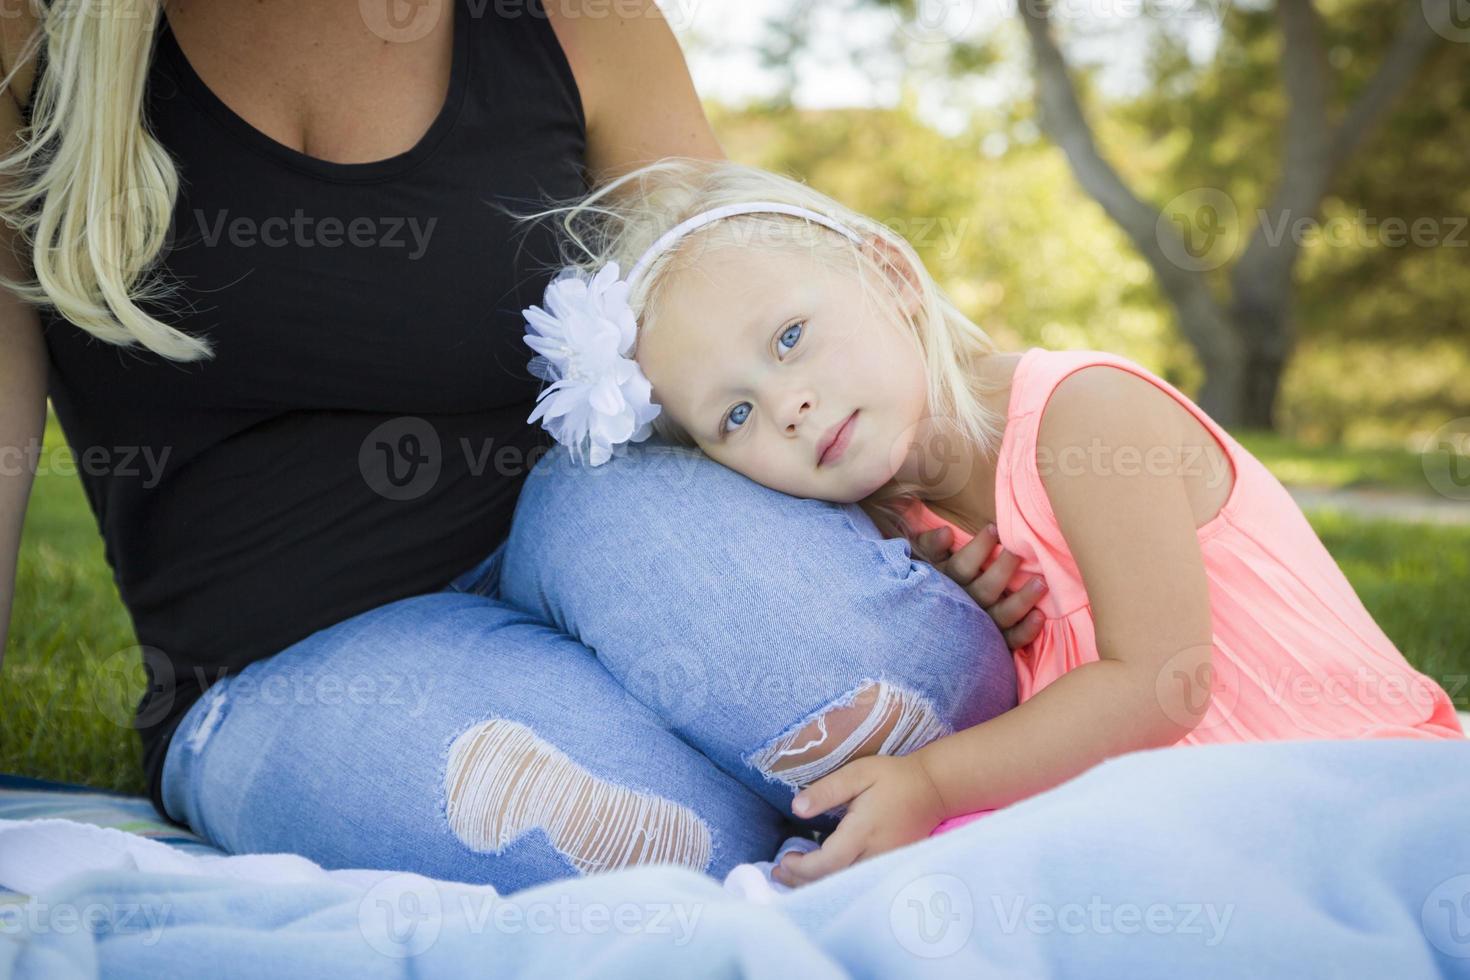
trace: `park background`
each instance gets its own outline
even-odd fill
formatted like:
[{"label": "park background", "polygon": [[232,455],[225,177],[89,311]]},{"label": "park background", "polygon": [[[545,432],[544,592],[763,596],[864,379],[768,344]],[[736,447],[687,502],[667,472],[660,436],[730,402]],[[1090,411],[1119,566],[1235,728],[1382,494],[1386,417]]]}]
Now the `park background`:
[{"label": "park background", "polygon": [[[730,158],[791,174],[907,235],[951,299],[1005,348],[1098,348],[1133,358],[1196,398],[1292,489],[1370,612],[1416,667],[1441,683],[1462,711],[1470,707],[1470,139],[1470,21],[1458,0],[1058,0],[832,0],[821,2],[659,0],[684,50],[717,136]],[[47,470],[37,477],[22,543],[12,624],[0,684],[0,771],[143,792],[137,737],[124,724],[145,684],[132,633],[76,476]],[[52,418],[46,432],[47,458],[65,441]]]}]

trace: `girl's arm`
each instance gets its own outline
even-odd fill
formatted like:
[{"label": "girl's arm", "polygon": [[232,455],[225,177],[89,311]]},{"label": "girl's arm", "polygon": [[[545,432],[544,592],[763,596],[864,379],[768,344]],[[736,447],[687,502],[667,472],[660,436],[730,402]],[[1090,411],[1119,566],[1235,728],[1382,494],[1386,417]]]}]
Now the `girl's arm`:
[{"label": "girl's arm", "polygon": [[807,882],[867,856],[929,834],[934,819],[1002,806],[1057,785],[1115,754],[1172,744],[1193,729],[1209,705],[1209,669],[1212,633],[1208,587],[1192,509],[1178,464],[1185,423],[1196,424],[1171,397],[1143,379],[1107,366],[1083,368],[1059,384],[1044,411],[1038,436],[1038,465],[1051,506],[1079,570],[1090,601],[1100,659],[1069,671],[1016,708],[903,756],[857,759],[799,793],[794,810],[808,816],[851,801],[846,817],[818,852],[786,858],[783,880]]},{"label": "girl's arm", "polygon": [[1208,707],[1212,626],[1208,587],[1184,474],[1180,472],[1184,412],[1170,396],[1143,378],[1105,365],[1076,371],[1058,385],[1043,413],[1038,434],[1038,467],[1053,512],[1079,570],[1089,599],[1100,659],[1067,673],[1010,712],[922,748],[915,755],[934,780],[951,815],[1002,806],[1057,784],[1116,754],[1172,744],[1192,730]]}]

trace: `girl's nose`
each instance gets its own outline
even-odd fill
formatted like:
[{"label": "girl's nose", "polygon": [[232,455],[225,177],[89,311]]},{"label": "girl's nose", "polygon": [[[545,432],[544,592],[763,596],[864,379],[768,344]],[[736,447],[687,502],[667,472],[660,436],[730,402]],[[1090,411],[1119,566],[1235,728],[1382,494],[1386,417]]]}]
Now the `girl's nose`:
[{"label": "girl's nose", "polygon": [[809,390],[803,390],[790,393],[785,396],[786,400],[782,408],[782,413],[779,417],[783,420],[783,431],[789,435],[797,433],[815,405],[815,398]]}]

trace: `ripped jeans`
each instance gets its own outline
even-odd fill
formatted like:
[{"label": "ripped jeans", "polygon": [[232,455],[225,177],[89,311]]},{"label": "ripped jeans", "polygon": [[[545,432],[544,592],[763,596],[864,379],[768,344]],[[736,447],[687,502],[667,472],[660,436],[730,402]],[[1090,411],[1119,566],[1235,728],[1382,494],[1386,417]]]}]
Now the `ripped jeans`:
[{"label": "ripped jeans", "polygon": [[956,583],[912,556],[906,540],[884,539],[859,506],[795,498],[761,486],[691,450],[648,441],[600,468],[576,468],[559,445],[539,461],[522,490],[509,537],[492,554],[435,593],[413,596],[372,609],[317,632],[213,685],[183,718],[166,752],[161,791],[169,814],[230,853],[295,852],[329,868],[382,867],[516,891],[548,880],[650,862],[674,863],[721,877],[737,863],[770,859],[785,835],[836,826],[834,814],[798,823],[788,808],[795,791],[860,754],[900,754],[1015,706],[1013,660],[993,622]]}]

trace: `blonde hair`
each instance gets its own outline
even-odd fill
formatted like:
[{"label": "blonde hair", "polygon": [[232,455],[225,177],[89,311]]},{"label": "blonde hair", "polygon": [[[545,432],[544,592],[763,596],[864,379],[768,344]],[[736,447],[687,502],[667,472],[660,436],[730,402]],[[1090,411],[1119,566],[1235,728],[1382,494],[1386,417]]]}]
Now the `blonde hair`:
[{"label": "blonde hair", "polygon": [[160,0],[119,4],[105,0],[29,0],[39,24],[2,82],[8,88],[19,66],[44,51],[46,67],[31,95],[31,122],[20,129],[17,148],[0,158],[0,215],[27,247],[34,278],[14,281],[0,273],[0,283],[33,305],[51,305],[70,322],[102,340],[122,346],[141,345],[166,358],[183,362],[213,355],[210,345],[148,315],[138,302],[160,300],[174,290],[151,271],[166,242],[179,185],[177,169],[164,147],[144,126],[144,106],[153,40],[162,8]]},{"label": "blonde hair", "polygon": [[[834,268],[853,274],[868,299],[879,284],[879,308],[916,343],[926,366],[929,416],[951,420],[970,443],[986,454],[996,452],[1003,421],[980,400],[986,389],[977,377],[977,365],[997,350],[991,338],[951,303],[904,237],[799,181],[770,171],[733,162],[669,156],[626,174],[582,198],[518,217],[522,222],[556,218],[561,265],[588,276],[612,260],[624,275],[657,237],[687,218],[715,207],[756,200],[771,201],[807,208],[850,228],[864,238],[880,238],[890,246],[891,253],[866,248],[819,224],[778,213],[752,213],[723,218],[687,234],[651,262],[628,298],[639,320],[639,338],[659,328],[660,300],[677,272],[692,265],[702,251],[731,246],[798,250]],[[915,536],[902,511],[922,488],[892,483],[863,502],[887,533]],[[653,423],[656,436],[676,444],[694,446],[696,441],[663,413]],[[902,282],[915,283],[920,302],[912,317],[903,313]],[[909,269],[893,267],[887,254],[900,255]]]}]

